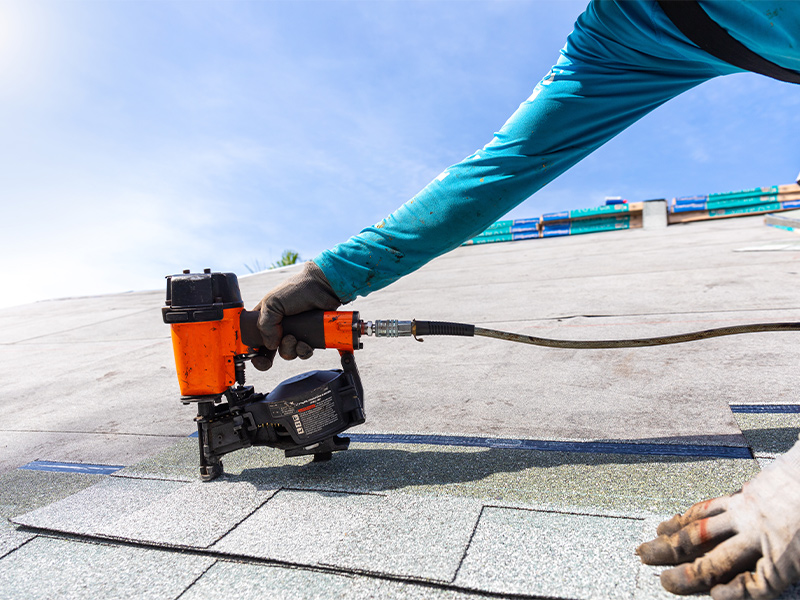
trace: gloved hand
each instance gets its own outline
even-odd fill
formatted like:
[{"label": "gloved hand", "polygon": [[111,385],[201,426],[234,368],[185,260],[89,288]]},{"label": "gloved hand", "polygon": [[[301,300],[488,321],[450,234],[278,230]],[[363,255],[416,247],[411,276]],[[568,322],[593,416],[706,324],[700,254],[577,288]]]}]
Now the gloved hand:
[{"label": "gloved hand", "polygon": [[665,589],[675,594],[688,594],[710,590],[714,600],[750,599],[763,600],[775,598],[786,588],[800,579],[800,441],[791,450],[761,472],[736,493],[696,504],[683,514],[661,523],[657,529],[659,537],[640,546],[636,551],[643,563],[654,565],[670,565],[687,563],[661,573],[661,582]]},{"label": "gloved hand", "polygon": [[257,323],[264,343],[269,352],[267,356],[254,357],[251,362],[259,370],[267,370],[272,366],[276,349],[282,358],[289,360],[296,358],[308,359],[314,351],[310,346],[290,335],[283,336],[281,322],[285,316],[297,314],[311,310],[335,310],[342,304],[319,267],[313,261],[305,262],[302,272],[296,274],[268,293],[254,308],[261,312]]}]

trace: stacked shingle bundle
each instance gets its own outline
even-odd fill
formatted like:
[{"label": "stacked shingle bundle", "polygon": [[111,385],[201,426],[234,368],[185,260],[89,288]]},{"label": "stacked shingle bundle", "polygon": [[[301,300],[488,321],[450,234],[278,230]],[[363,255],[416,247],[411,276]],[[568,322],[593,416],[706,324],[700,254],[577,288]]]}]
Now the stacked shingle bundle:
[{"label": "stacked shingle bundle", "polygon": [[468,245],[522,240],[540,237],[539,228],[540,218],[533,218],[499,221],[491,225],[483,232],[478,236],[464,243],[464,245]]},{"label": "stacked shingle bundle", "polygon": [[545,214],[541,217],[542,237],[549,237],[590,233],[613,230],[642,227],[642,218],[643,202],[632,203],[610,204],[604,206]]},{"label": "stacked shingle bundle", "polygon": [[641,227],[643,202],[610,204],[593,208],[580,209],[546,214],[538,218],[497,221],[478,236],[464,243],[466,245],[513,241],[542,237],[562,236]]},{"label": "stacked shingle bundle", "polygon": [[668,224],[751,215],[800,208],[800,185],[795,184],[772,186],[739,191],[680,198],[673,199],[669,204]]}]

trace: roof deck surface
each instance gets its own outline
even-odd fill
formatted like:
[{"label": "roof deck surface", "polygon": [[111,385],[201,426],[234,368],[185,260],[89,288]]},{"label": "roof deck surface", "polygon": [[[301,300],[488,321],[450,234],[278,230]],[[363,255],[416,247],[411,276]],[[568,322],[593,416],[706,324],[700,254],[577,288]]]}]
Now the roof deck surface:
[{"label": "roof deck surface", "polygon": [[[356,357],[365,387],[367,423],[353,430],[351,449],[322,464],[261,447],[225,456],[225,476],[211,483],[199,482],[193,407],[180,405],[168,328],[160,320],[164,294],[160,291],[50,301],[0,310],[1,397],[5,416],[0,427],[0,598],[243,598],[495,598],[632,599],[673,598],[658,585],[659,569],[640,565],[633,549],[654,535],[656,523],[697,501],[733,491],[794,442],[800,429],[800,346],[795,333],[759,333],[656,348],[612,350],[555,350],[482,338],[366,339]],[[799,321],[800,237],[763,225],[763,216],[676,226],[460,248],[398,282],[350,305],[367,319],[424,319],[463,322],[544,337],[594,339],[655,336],[744,323]],[[282,361],[265,374],[248,367],[248,382],[261,392],[302,371],[339,366],[334,351],[317,351],[310,361]],[[247,307],[298,269],[294,267],[239,278]],[[800,598],[797,588],[783,597]]]}]

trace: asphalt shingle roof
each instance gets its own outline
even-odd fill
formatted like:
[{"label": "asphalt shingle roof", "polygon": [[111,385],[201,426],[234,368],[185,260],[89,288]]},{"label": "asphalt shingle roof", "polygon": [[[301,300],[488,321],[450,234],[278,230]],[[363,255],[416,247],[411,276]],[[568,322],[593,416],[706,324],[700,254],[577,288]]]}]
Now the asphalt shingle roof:
[{"label": "asphalt shingle roof", "polygon": [[[366,391],[367,424],[356,429],[351,449],[322,464],[257,447],[225,456],[225,476],[211,483],[199,482],[192,407],[179,404],[168,329],[160,321],[161,291],[47,302],[0,311],[0,372],[7,385],[1,393],[8,418],[0,429],[0,512],[9,521],[0,527],[0,598],[87,597],[202,598],[448,598],[511,597],[660,599],[670,597],[658,584],[659,569],[640,565],[632,550],[653,535],[657,522],[701,499],[734,491],[798,437],[800,413],[731,411],[730,405],[798,405],[797,334],[756,334],[661,348],[611,351],[548,350],[482,339],[367,340],[357,356]],[[796,250],[736,252],[797,239],[790,233],[766,227],[758,217],[648,231],[638,230],[457,249],[387,289],[354,303],[365,318],[416,318],[469,322],[542,336],[581,339],[649,336],[748,322],[798,320],[800,309],[792,283],[798,276]],[[281,363],[265,374],[248,369],[248,382],[263,392],[302,370],[337,367],[335,353],[319,352],[308,362]],[[107,475],[18,470],[35,459],[126,466]],[[293,272],[293,268],[240,279],[247,305]]]}]

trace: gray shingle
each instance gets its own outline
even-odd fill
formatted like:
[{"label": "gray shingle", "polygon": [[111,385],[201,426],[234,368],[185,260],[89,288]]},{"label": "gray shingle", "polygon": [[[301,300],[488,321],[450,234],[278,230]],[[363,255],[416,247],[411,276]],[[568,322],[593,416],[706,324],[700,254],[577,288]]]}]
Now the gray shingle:
[{"label": "gray shingle", "polygon": [[175,546],[206,548],[220,538],[271,497],[274,491],[261,489],[250,483],[221,480],[208,483],[189,483],[119,478],[110,478],[95,486],[49,506],[15,518],[14,522],[23,525],[69,533]]},{"label": "gray shingle", "polygon": [[583,599],[629,599],[635,590],[638,563],[634,551],[641,529],[641,520],[486,507],[455,581],[456,585],[489,592],[525,594]]},{"label": "gray shingle", "polygon": [[19,547],[26,542],[33,538],[33,534],[27,533],[22,531],[18,531],[15,527],[5,520],[0,520],[0,558]]},{"label": "gray shingle", "polygon": [[173,600],[208,568],[215,560],[210,558],[136,548],[87,543],[39,537],[0,560],[0,600],[40,600],[44,598],[57,598],[61,600],[84,600],[88,598],[105,598],[147,600]]},{"label": "gray shingle", "polygon": [[0,518],[10,518],[53,503],[98,483],[107,477],[99,475],[18,470],[14,470],[0,475]]},{"label": "gray shingle", "polygon": [[248,482],[230,482],[222,480],[208,483],[198,482],[180,487],[171,493],[136,511],[122,514],[116,520],[104,522],[95,531],[99,535],[141,542],[148,542],[163,545],[207,548],[237,525],[274,494],[274,490],[261,490]]},{"label": "gray shingle", "polygon": [[395,600],[478,600],[485,597],[446,589],[361,576],[329,573],[297,568],[236,563],[220,560],[182,596],[180,600],[204,600],[218,596],[219,590],[235,589],[238,598],[268,598],[272,600],[372,600],[378,598],[391,598]]},{"label": "gray shingle", "polygon": [[444,497],[435,499],[402,495],[387,496],[286,490],[280,492],[233,531],[213,546],[211,550],[306,565],[321,565],[430,580],[450,581],[455,574],[480,512],[480,502]]},{"label": "gray shingle", "polygon": [[[225,457],[225,467],[232,480],[250,481],[268,489],[283,487],[376,493],[395,493],[465,497],[497,502],[560,509],[597,509],[604,512],[643,513],[675,512],[707,497],[733,492],[760,470],[755,460],[527,451],[514,449],[424,445],[420,444],[374,444],[352,443],[350,451],[336,454],[328,463],[311,463],[308,457],[285,459],[280,451],[262,448],[248,448]],[[172,478],[184,481],[198,478],[196,441],[187,440],[153,458],[119,473],[139,477]]]},{"label": "gray shingle", "polygon": [[188,484],[164,481],[142,480],[131,480],[123,478],[108,478],[95,485],[53,504],[13,518],[14,523],[39,528],[84,535],[92,535],[107,528],[122,516],[147,506]]},{"label": "gray shingle", "polygon": [[798,440],[798,434],[800,434],[800,414],[762,414],[735,413],[735,417],[755,455],[759,457],[775,457],[788,451]]}]

